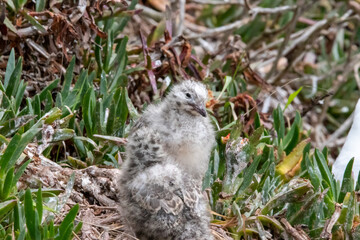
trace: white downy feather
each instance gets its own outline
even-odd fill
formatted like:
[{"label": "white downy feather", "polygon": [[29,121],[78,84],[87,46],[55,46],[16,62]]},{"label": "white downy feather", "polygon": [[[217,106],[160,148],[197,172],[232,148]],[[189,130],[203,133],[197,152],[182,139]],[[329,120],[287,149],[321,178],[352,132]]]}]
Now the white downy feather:
[{"label": "white downy feather", "polygon": [[350,160],[354,157],[353,172],[355,182],[357,181],[360,169],[360,101],[359,99],[354,112],[354,117],[352,125],[348,135],[341,151],[334,164],[333,163],[332,171],[334,175],[336,180],[342,182],[345,169]]}]

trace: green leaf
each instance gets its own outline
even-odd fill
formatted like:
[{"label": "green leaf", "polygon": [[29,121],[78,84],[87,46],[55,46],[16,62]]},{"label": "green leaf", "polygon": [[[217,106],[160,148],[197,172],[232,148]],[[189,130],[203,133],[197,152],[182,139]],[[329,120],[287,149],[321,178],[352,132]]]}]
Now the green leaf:
[{"label": "green leaf", "polygon": [[157,24],[156,28],[154,28],[147,38],[147,45],[150,47],[156,42],[160,40],[161,37],[162,39],[165,29],[165,19],[163,19]]},{"label": "green leaf", "polygon": [[56,238],[56,239],[67,240],[71,240],[72,238],[72,234],[74,226],[74,223],[70,223],[67,228],[64,232],[60,232],[60,238]]},{"label": "green leaf", "polygon": [[65,141],[71,139],[75,136],[75,131],[72,129],[56,129],[51,140],[51,142],[56,142]]},{"label": "green leaf", "polygon": [[305,139],[296,146],[291,153],[284,158],[282,162],[279,163],[276,167],[276,172],[282,176],[286,178],[290,178],[293,176],[289,176],[289,172],[290,174],[302,159],[303,155],[303,151],[305,147],[310,141],[310,139]]},{"label": "green leaf", "polygon": [[106,73],[103,71],[100,76],[100,94],[104,96],[108,95],[107,94],[107,84]]},{"label": "green leaf", "polygon": [[[59,233],[63,233],[71,226],[73,226],[73,223],[77,215],[79,209],[79,205],[77,203],[69,212],[66,216],[62,222],[59,227]],[[61,238],[60,238],[58,239],[63,239]],[[72,228],[71,229],[72,231]]]},{"label": "green leaf", "polygon": [[305,201],[301,208],[296,212],[291,214],[288,219],[289,219],[289,221],[292,225],[296,222],[301,222],[301,221],[310,211],[315,204],[318,199],[319,199],[320,195],[321,192],[319,191],[314,194],[310,196]]},{"label": "green leaf", "polygon": [[281,192],[277,194],[267,202],[263,209],[261,210],[261,214],[265,215],[269,214],[271,210],[285,203],[294,202],[299,202],[303,201],[304,197],[305,194],[312,190],[312,186],[308,180],[302,179],[293,179],[288,183],[287,187],[284,187]]},{"label": "green leaf", "polygon": [[46,0],[36,0],[36,12],[40,12],[44,10],[46,4]]},{"label": "green leaf", "polygon": [[4,81],[4,85],[5,89],[6,89],[9,83],[9,81],[15,68],[15,55],[13,47],[12,49],[9,56],[6,69]]},{"label": "green leaf", "polygon": [[[28,14],[28,12],[24,10],[24,11],[21,12],[22,14],[25,18],[25,19],[29,21],[31,25],[32,25],[43,34],[47,34],[48,33],[47,31],[35,18]],[[17,1],[19,0],[14,0]],[[25,1],[27,0],[23,0]]]},{"label": "green leaf", "polygon": [[335,186],[335,181],[328,167],[327,161],[326,160],[323,154],[317,149],[315,149],[315,158],[319,167],[322,177],[325,181],[330,187],[331,196],[333,201],[336,201],[337,192]]},{"label": "green leaf", "polygon": [[[127,22],[132,18],[130,17],[123,17],[120,21],[120,23],[116,29],[114,29],[114,32],[122,32],[124,28],[127,24]],[[136,5],[137,5],[138,1],[139,0],[132,0],[128,8],[128,10],[134,10]]]},{"label": "green leaf", "polygon": [[73,77],[73,72],[75,64],[76,57],[74,56],[73,55],[71,62],[69,64],[65,74],[63,87],[61,93],[62,99],[66,99],[69,93],[71,84]]},{"label": "green leaf", "polygon": [[19,83],[22,70],[22,57],[19,57],[19,58],[13,71],[9,79],[8,84],[6,88],[6,94],[10,99],[10,96],[14,96],[14,94],[17,89]]},{"label": "green leaf", "polygon": [[15,163],[20,156],[23,151],[28,143],[36,136],[36,134],[40,132],[41,128],[38,127],[43,124],[44,120],[42,119],[45,119],[51,116],[57,109],[53,109],[52,111],[44,115],[45,116],[41,119],[22,135],[17,134],[13,137],[4,153],[1,157],[0,168],[0,179],[8,169],[14,166]]},{"label": "green leaf", "polygon": [[[18,146],[20,142],[21,138],[21,135],[19,134],[15,134],[13,138],[11,140],[4,153],[1,157],[0,166],[0,178],[3,178],[4,174],[8,171],[9,168],[8,167],[9,162],[10,162],[13,155],[17,154],[16,151],[18,150]],[[11,165],[10,169],[12,167]],[[21,152],[19,155],[20,156]]]},{"label": "green leaf", "polygon": [[23,223],[23,219],[20,212],[19,207],[20,209],[20,205],[18,202],[14,207],[14,228],[15,232],[21,232],[22,229],[23,231],[25,227],[22,225],[24,225]]},{"label": "green leaf", "polygon": [[4,180],[4,185],[2,189],[3,189],[1,194],[1,198],[2,200],[7,199],[10,194],[13,187],[14,168],[15,167],[13,167],[11,168],[10,168],[6,175],[5,182]]},{"label": "green leaf", "polygon": [[244,179],[241,185],[237,191],[235,195],[236,196],[243,191],[251,184],[253,176],[257,169],[259,163],[261,159],[261,156],[257,156],[250,166],[250,167],[247,168],[244,175]]},{"label": "green leaf", "polygon": [[260,116],[258,112],[256,112],[254,124],[254,128],[256,129],[260,127],[261,125],[261,121]]},{"label": "green leaf", "polygon": [[95,57],[98,67],[98,73],[102,72],[103,68],[103,66],[101,52],[102,39],[98,36],[96,36],[95,41],[95,47],[94,54],[95,52]]},{"label": "green leaf", "polygon": [[75,227],[73,231],[75,234],[79,232],[81,230],[83,223],[84,222],[79,222]]},{"label": "green leaf", "polygon": [[[58,107],[57,109],[56,107],[52,109],[44,115],[41,119],[43,119],[45,124],[51,124],[56,120],[60,118],[62,114],[62,112]],[[40,121],[37,123],[40,124]]]},{"label": "green leaf", "polygon": [[84,123],[85,125],[87,136],[91,137],[93,134],[94,123],[93,120],[94,117],[93,114],[95,110],[96,103],[96,99],[94,91],[92,87],[90,88],[89,88],[83,99],[82,105],[83,109],[82,110]]},{"label": "green leaf", "polygon": [[303,88],[304,87],[300,87],[296,92],[294,92],[291,94],[290,95],[286,104],[283,111],[287,110],[286,109],[292,102],[300,92]]},{"label": "green leaf", "polygon": [[80,160],[70,156],[68,156],[67,159],[70,165],[75,168],[78,169],[83,169],[87,167],[86,163]]},{"label": "green leaf", "polygon": [[116,121],[115,119],[114,127],[116,130],[114,134],[118,137],[122,137],[124,132],[125,126],[129,111],[128,110],[126,100],[126,88],[123,87],[121,90],[121,94],[119,99],[117,103],[115,117],[116,115]]},{"label": "green leaf", "polygon": [[53,101],[52,95],[50,91],[48,91],[46,95],[45,103],[44,112],[48,112],[52,109],[54,104]]},{"label": "green leaf", "polygon": [[20,81],[19,85],[15,93],[16,93],[15,100],[15,109],[13,109],[17,112],[21,111],[20,110],[19,108],[24,96],[24,94],[26,87],[26,83],[25,85],[24,81]]},{"label": "green leaf", "polygon": [[24,172],[26,168],[31,161],[32,160],[29,160],[27,161],[21,165],[17,171],[16,171],[13,181],[13,186],[15,186]]},{"label": "green leaf", "polygon": [[12,199],[14,200],[3,201],[5,202],[0,202],[0,218],[1,218],[5,215],[10,213],[10,211],[14,208],[17,203],[17,200]]},{"label": "green leaf", "polygon": [[40,101],[44,101],[45,100],[47,96],[46,96],[48,92],[50,92],[57,87],[60,81],[60,79],[56,79],[47,86],[38,94],[40,99]]},{"label": "green leaf", "polygon": [[26,224],[27,228],[32,240],[40,240],[41,238],[39,230],[38,221],[35,220],[39,218],[38,217],[34,210],[32,198],[30,189],[27,189],[25,193],[24,207],[25,213]]},{"label": "green leaf", "polygon": [[41,188],[40,186],[37,193],[36,206],[37,212],[40,223],[41,223],[42,219],[43,209],[43,204],[42,193]]},{"label": "green leaf", "polygon": [[110,90],[114,89],[118,87],[116,83],[118,82],[118,80],[124,72],[126,67],[127,61],[127,57],[126,46],[128,41],[128,37],[126,36],[120,41],[122,42],[118,45],[117,52],[117,56],[111,64],[111,68],[115,63],[117,60],[118,62],[117,70],[112,82],[111,83]]},{"label": "green leaf", "polygon": [[[321,181],[321,175],[317,175],[317,173],[314,168],[313,164],[311,162],[308,154],[306,154],[304,159],[305,165],[306,163],[306,168],[308,172],[311,182],[315,189],[318,189],[320,187]],[[320,180],[319,178],[320,176]]]},{"label": "green leaf", "polygon": [[2,128],[0,128],[0,134],[7,136],[5,137],[9,137],[11,136],[19,130],[19,128],[20,128],[25,125],[32,121],[34,118],[34,116],[32,115],[25,115],[17,117],[16,117],[2,123]]},{"label": "green leaf", "polygon": [[[16,28],[9,19],[5,16],[5,18],[4,22],[5,26],[13,32],[18,35],[17,29]],[[7,3],[12,3],[11,1],[7,1]],[[11,5],[13,4],[8,4]],[[14,9],[13,6],[12,8]]]},{"label": "green leaf", "polygon": [[296,113],[295,118],[290,130],[286,135],[284,138],[283,145],[284,143],[284,149],[287,155],[288,154],[294,149],[294,148],[298,143],[300,136],[301,118],[300,114],[297,110]]},{"label": "green leaf", "polygon": [[352,175],[352,171],[354,160],[354,158],[352,158],[348,163],[345,170],[343,178],[342,184],[337,202],[340,203],[342,203],[347,192],[352,192],[354,188],[354,185]]},{"label": "green leaf", "polygon": [[[14,5],[16,9],[16,11],[19,11],[21,8],[22,10],[22,8],[26,2],[26,0],[13,0]],[[9,2],[8,0],[7,2]]]},{"label": "green leaf", "polygon": [[39,96],[40,95],[35,95],[33,102],[32,101],[33,105],[34,113],[37,117],[37,119],[40,119],[41,117],[41,102]]},{"label": "green leaf", "polygon": [[284,138],[285,130],[285,126],[283,113],[279,105],[273,112],[274,123],[274,127],[277,133],[278,140],[279,144],[281,139],[282,140]]},{"label": "green leaf", "polygon": [[232,81],[233,78],[229,76],[225,76],[225,83],[223,87],[221,92],[217,98],[217,100],[219,100],[229,85]]},{"label": "green leaf", "polygon": [[113,31],[110,30],[110,34],[109,32],[107,40],[105,47],[104,48],[104,63],[103,68],[106,73],[110,73],[109,72],[110,59],[112,58],[112,54],[114,41],[114,36]]}]

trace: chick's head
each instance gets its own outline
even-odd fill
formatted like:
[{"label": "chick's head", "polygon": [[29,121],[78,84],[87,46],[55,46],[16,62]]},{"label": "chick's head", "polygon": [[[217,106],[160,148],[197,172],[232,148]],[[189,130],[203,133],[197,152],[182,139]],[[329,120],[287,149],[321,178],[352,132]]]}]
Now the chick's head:
[{"label": "chick's head", "polygon": [[192,115],[197,116],[202,115],[200,116],[206,117],[206,108],[205,106],[207,98],[207,92],[206,88],[202,83],[188,80],[174,86],[169,94],[166,99],[169,104],[176,108],[180,111],[183,111]]}]

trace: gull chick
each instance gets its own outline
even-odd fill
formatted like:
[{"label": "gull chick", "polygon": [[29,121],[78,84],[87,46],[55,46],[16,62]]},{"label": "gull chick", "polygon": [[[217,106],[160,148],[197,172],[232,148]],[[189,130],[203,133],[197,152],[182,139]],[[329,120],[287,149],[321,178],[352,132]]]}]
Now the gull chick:
[{"label": "gull chick", "polygon": [[120,181],[120,211],[125,223],[139,239],[212,239],[209,226],[210,217],[207,208],[207,204],[201,192],[202,179],[208,167],[209,156],[214,143],[214,131],[206,112],[205,104],[207,97],[207,91],[204,85],[198,82],[190,81],[184,81],[183,83],[175,85],[163,101],[156,105],[149,106],[142,116],[135,124],[128,138],[127,150],[127,158],[122,167],[122,175]]},{"label": "gull chick", "polygon": [[[150,105],[136,123],[133,128],[128,139],[127,155],[132,158],[131,162],[143,164],[151,159],[160,161],[164,153],[167,157],[167,161],[173,161],[181,168],[185,169],[187,173],[197,178],[202,179],[207,169],[211,150],[215,142],[214,131],[206,112],[205,104],[207,99],[208,94],[205,86],[201,83],[193,81],[185,81],[182,83],[174,86],[165,99],[157,105]],[[163,153],[157,153],[158,145],[162,145]],[[157,139],[157,143],[153,142]]]}]

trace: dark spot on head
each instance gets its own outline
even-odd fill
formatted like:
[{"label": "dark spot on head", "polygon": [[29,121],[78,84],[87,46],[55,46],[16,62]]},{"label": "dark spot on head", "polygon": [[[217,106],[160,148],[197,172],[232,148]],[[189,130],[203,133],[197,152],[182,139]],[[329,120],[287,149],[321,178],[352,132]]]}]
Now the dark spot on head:
[{"label": "dark spot on head", "polygon": [[140,160],[142,160],[144,156],[144,155],[141,151],[137,151],[135,154],[136,157]]},{"label": "dark spot on head", "polygon": [[134,145],[130,145],[130,148],[133,150],[135,150],[136,146]]},{"label": "dark spot on head", "polygon": [[131,161],[129,166],[130,168],[134,168],[138,166],[137,162],[135,161]]},{"label": "dark spot on head", "polygon": [[156,152],[157,151],[159,150],[159,147],[153,147],[153,149],[152,150]]},{"label": "dark spot on head", "polygon": [[138,146],[138,148],[141,148],[142,147],[142,143],[141,142]]},{"label": "dark spot on head", "polygon": [[149,147],[146,143],[144,146],[145,151],[146,150],[150,148]]},{"label": "dark spot on head", "polygon": [[176,101],[176,104],[179,106],[181,106],[181,103],[178,101]]},{"label": "dark spot on head", "polygon": [[150,167],[158,163],[158,161],[148,161],[144,162],[145,167]]},{"label": "dark spot on head", "polygon": [[151,138],[150,141],[151,144],[155,144],[155,139],[153,138]]}]

